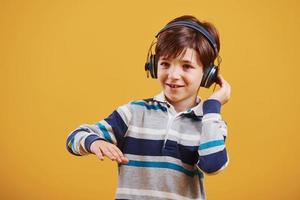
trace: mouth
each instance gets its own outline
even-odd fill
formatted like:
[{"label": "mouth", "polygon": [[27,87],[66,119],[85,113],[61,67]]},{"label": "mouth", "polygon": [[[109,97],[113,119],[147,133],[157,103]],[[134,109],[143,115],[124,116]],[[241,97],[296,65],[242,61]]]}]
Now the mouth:
[{"label": "mouth", "polygon": [[185,87],[183,85],[171,84],[167,83],[165,84],[171,88],[176,88]]}]

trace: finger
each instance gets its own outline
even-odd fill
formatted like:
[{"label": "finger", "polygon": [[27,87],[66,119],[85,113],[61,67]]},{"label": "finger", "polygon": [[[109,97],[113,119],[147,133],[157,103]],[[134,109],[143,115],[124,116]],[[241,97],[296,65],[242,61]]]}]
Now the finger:
[{"label": "finger", "polygon": [[223,85],[226,87],[230,87],[229,83],[222,77],[224,76],[221,76],[222,84]]},{"label": "finger", "polygon": [[118,149],[115,145],[111,145],[109,148],[110,153],[111,152],[118,162],[122,162],[122,161],[121,157],[116,149]]},{"label": "finger", "polygon": [[122,164],[123,163],[125,164],[129,162],[129,159],[126,157],[125,156],[122,160]]},{"label": "finger", "polygon": [[106,146],[102,148],[101,149],[102,153],[109,158],[109,159],[114,160],[116,159],[111,152],[110,152],[108,147]]},{"label": "finger", "polygon": [[219,79],[223,81],[224,79],[222,75],[220,74],[218,74]]},{"label": "finger", "polygon": [[[116,151],[121,159],[121,161],[126,161],[126,159],[122,152],[121,151],[117,146],[114,146],[115,151]],[[128,159],[127,158],[127,160],[128,160]]]},{"label": "finger", "polygon": [[218,74],[216,82],[218,85],[222,86],[222,78],[220,74]]},{"label": "finger", "polygon": [[220,81],[220,85],[223,87],[227,87],[229,84],[220,73],[218,76]]},{"label": "finger", "polygon": [[95,153],[99,160],[103,161],[104,159],[104,158],[102,154],[100,149],[98,148],[95,152]]},{"label": "finger", "polygon": [[119,162],[121,162],[121,159],[117,152],[115,151],[114,146],[116,145],[109,145],[108,147],[108,151],[113,155],[114,159],[112,160],[115,160]]}]

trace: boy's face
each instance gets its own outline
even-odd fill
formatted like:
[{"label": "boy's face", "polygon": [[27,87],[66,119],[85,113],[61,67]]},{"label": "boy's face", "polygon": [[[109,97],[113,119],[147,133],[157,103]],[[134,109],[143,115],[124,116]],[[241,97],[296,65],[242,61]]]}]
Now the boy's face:
[{"label": "boy's face", "polygon": [[174,58],[167,59],[162,56],[159,58],[157,67],[158,79],[161,85],[163,90],[166,97],[170,103],[191,102],[195,100],[199,89],[202,78],[203,73],[203,69],[202,64],[199,57],[197,53],[194,49],[187,48],[185,53],[183,53],[177,57],[173,59]]}]

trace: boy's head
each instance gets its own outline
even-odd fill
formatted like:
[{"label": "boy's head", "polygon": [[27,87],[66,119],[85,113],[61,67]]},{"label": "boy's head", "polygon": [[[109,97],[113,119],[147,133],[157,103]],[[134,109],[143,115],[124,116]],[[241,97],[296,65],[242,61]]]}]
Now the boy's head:
[{"label": "boy's head", "polygon": [[[172,103],[177,103],[185,101],[191,102],[194,101],[197,95],[205,68],[212,65],[218,54],[209,42],[207,38],[198,31],[185,26],[174,26],[160,33],[157,40],[155,51],[155,66],[157,69],[157,77],[168,100]],[[178,21],[191,21],[199,24],[206,29],[215,40],[217,51],[219,51],[220,47],[218,32],[213,25],[208,22],[200,22],[199,20],[192,16],[185,15],[177,18],[168,23],[169,24]]]},{"label": "boy's head", "polygon": [[[190,48],[194,49],[199,57],[204,68],[212,64],[218,55],[217,54],[205,36],[199,32],[191,28],[184,26],[175,26],[164,31],[159,34],[156,45],[155,50],[155,58],[156,56],[155,65],[157,66],[158,61],[161,56],[169,58],[174,58],[180,55],[186,48]],[[167,25],[177,21],[191,21],[196,23],[200,25],[206,29],[214,39],[217,46],[218,53],[220,49],[219,35],[217,30],[214,25],[208,22],[200,22],[195,16],[185,15],[174,19],[167,24]]]}]

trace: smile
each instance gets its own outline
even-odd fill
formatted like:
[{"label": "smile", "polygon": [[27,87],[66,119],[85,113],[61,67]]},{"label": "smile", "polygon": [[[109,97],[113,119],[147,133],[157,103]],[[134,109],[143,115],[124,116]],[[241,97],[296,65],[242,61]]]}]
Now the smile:
[{"label": "smile", "polygon": [[182,85],[170,84],[166,83],[166,85],[172,88],[177,88],[184,87]]}]

